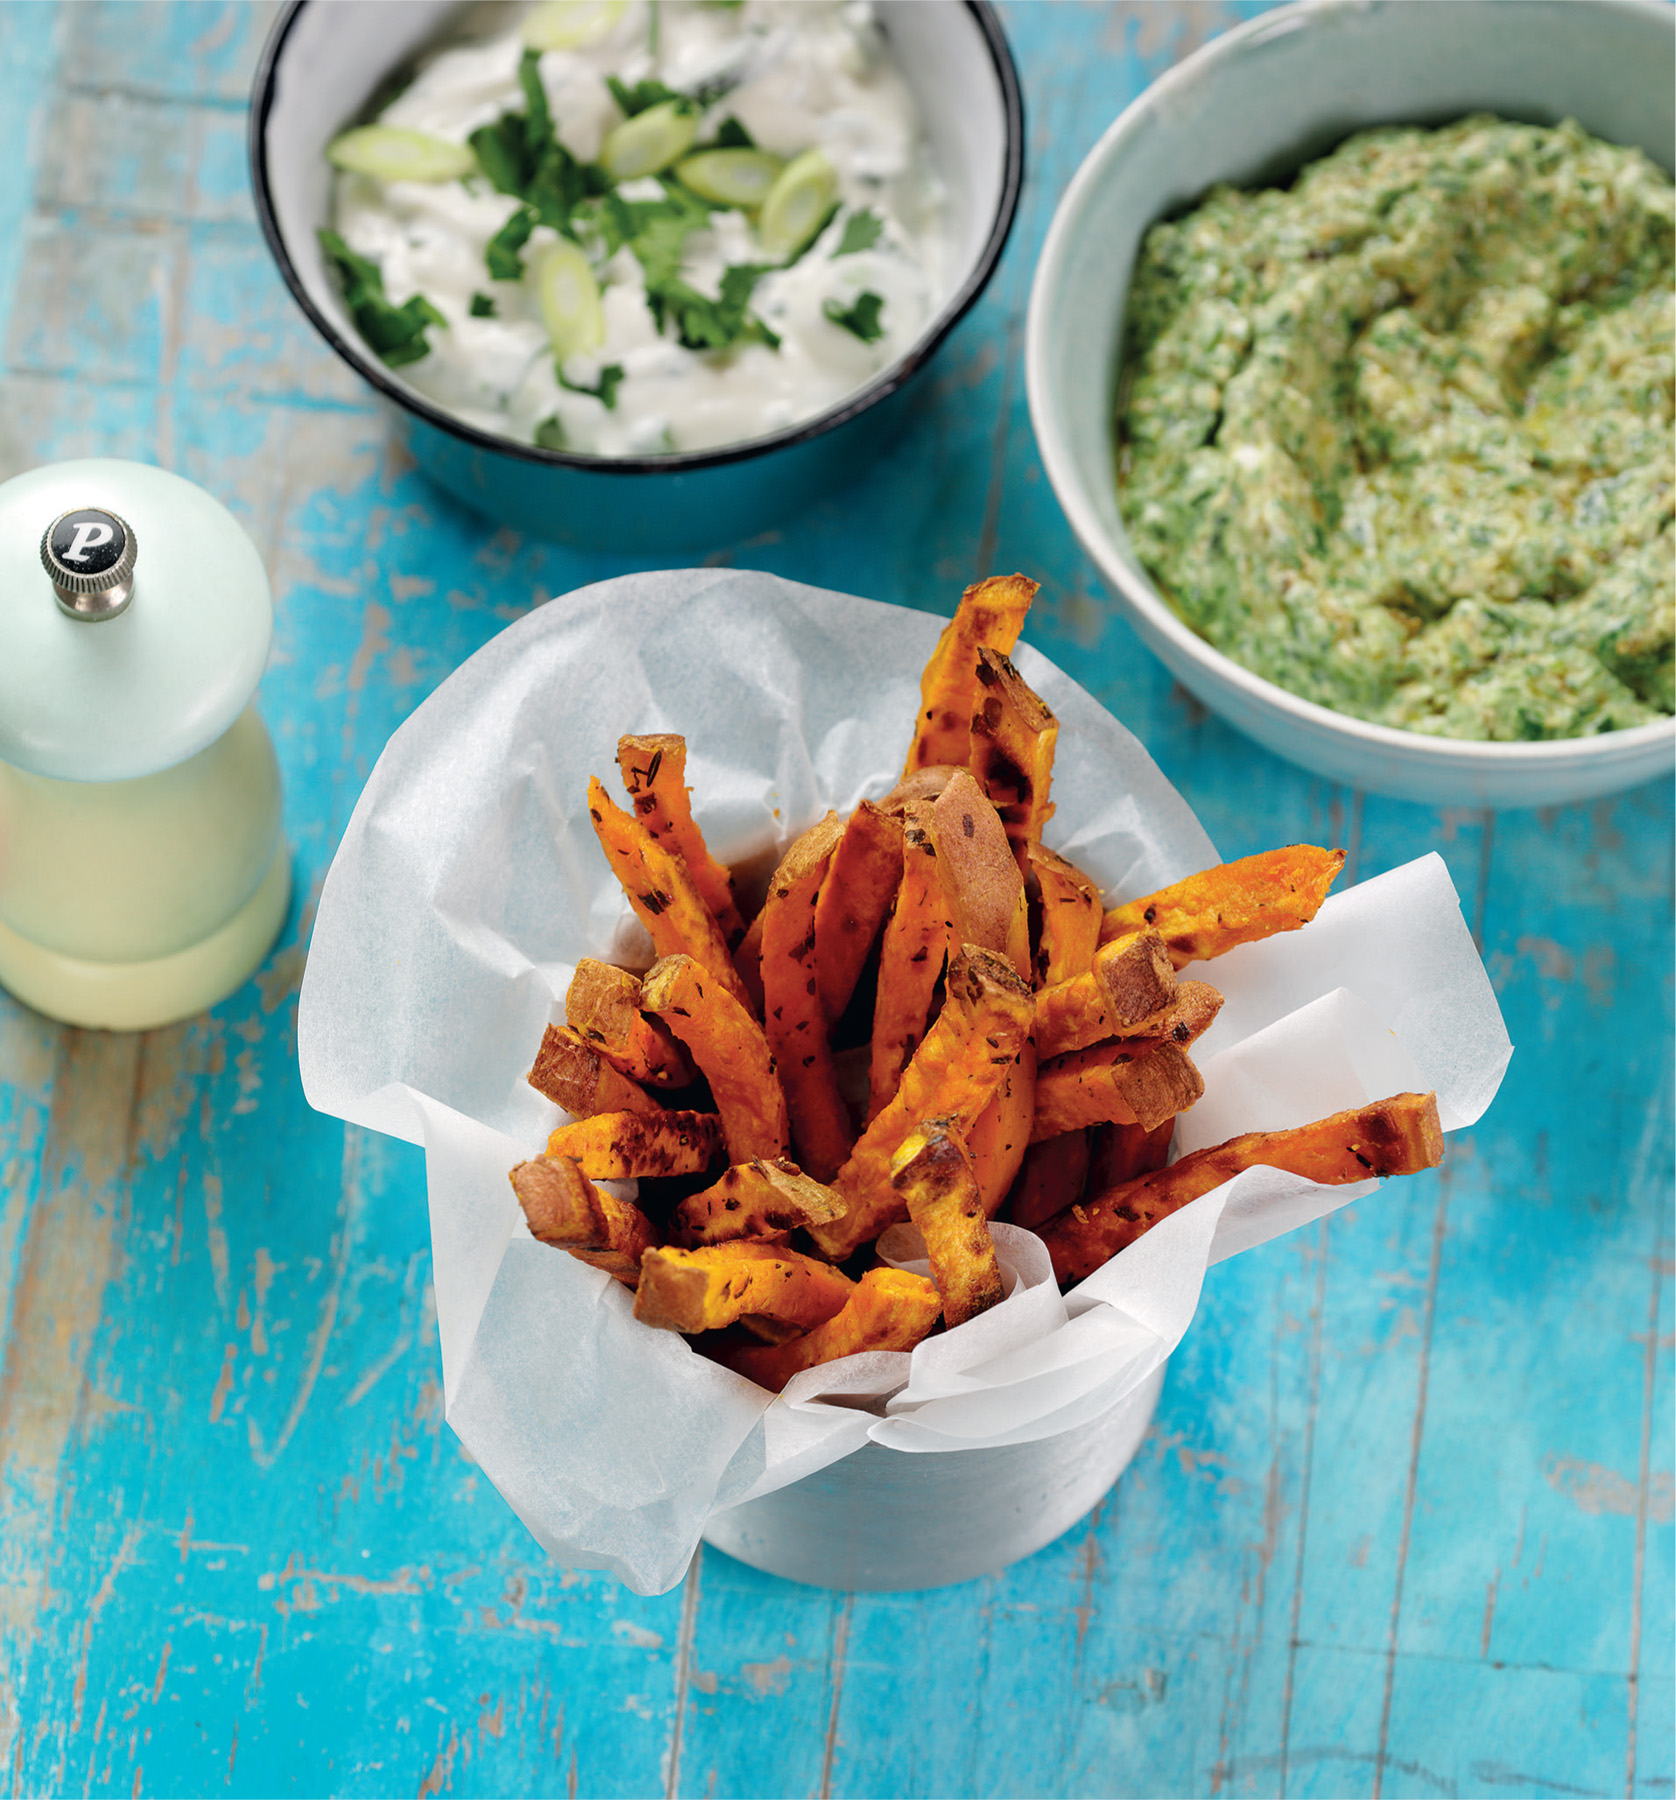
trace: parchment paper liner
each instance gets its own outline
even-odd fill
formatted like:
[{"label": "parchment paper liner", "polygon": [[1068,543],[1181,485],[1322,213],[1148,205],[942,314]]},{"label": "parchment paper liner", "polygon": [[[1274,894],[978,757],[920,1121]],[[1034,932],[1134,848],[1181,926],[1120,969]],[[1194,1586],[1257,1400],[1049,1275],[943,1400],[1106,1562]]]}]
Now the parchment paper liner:
[{"label": "parchment paper liner", "polygon": [[[637,1592],[662,1592],[679,1580],[712,1510],[783,1486],[872,1440],[908,1452],[940,1452],[1053,1437],[1111,1406],[1154,1372],[1188,1327],[1207,1265],[1339,1207],[1378,1185],[1327,1188],[1258,1168],[1180,1211],[1061,1299],[1034,1234],[997,1227],[1010,1293],[998,1308],[905,1354],[864,1355],[799,1375],[777,1400],[692,1352],[683,1338],[637,1326],[622,1286],[529,1238],[505,1171],[539,1149],[561,1115],[522,1079],[580,954],[649,961],[650,950],[592,836],[583,798],[590,773],[613,782],[616,738],[625,731],[684,732],[697,817],[723,860],[764,859],[830,806],[843,810],[894,785],[913,725],[920,674],[943,620],[754,573],[707,569],[625,576],[553,601],[502,633],[451,676],[392,737],[355,810],[323,891],[301,1001],[298,1047],[305,1092],[318,1109],[425,1146],[447,1417],[476,1460],[548,1551],[569,1566],[612,1569]],[[1242,948],[1203,970],[1227,1003],[1197,1052],[1208,1091],[1177,1129],[1177,1153],[1247,1130],[1294,1125],[1399,1090],[1436,1088],[1446,1130],[1476,1121],[1497,1089],[1512,1048],[1441,858],[1432,855],[1331,898],[1307,931]],[[1014,661],[1061,721],[1048,841],[1100,881],[1109,901],[1148,891],[1218,860],[1207,836],[1136,740],[1055,666],[1022,645]],[[909,1260],[920,1247],[904,1227],[883,1248]]]}]

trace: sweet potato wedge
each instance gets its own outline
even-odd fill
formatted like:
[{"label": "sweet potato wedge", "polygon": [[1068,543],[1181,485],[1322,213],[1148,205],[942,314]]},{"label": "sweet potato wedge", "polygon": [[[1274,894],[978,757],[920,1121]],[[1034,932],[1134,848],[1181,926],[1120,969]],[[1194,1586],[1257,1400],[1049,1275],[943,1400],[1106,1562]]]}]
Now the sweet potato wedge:
[{"label": "sweet potato wedge", "polygon": [[742,1240],[708,1245],[694,1249],[652,1248],[642,1258],[634,1317],[649,1325],[690,1334],[726,1326],[749,1314],[809,1329],[841,1311],[856,1285],[838,1269],[780,1245]]},{"label": "sweet potato wedge", "polygon": [[942,1305],[935,1283],[922,1276],[887,1267],[868,1269],[840,1312],[809,1332],[782,1345],[744,1346],[720,1353],[719,1359],[738,1373],[777,1393],[800,1371],[868,1350],[909,1351],[926,1337],[937,1322]]},{"label": "sweet potato wedge", "polygon": [[972,1160],[956,1120],[928,1120],[910,1132],[891,1160],[891,1179],[925,1242],[946,1325],[951,1328],[999,1303],[1004,1293],[1001,1272]]},{"label": "sweet potato wedge", "polygon": [[1033,1128],[1039,1058],[1033,1035],[1028,1035],[1003,1075],[995,1094],[965,1134],[986,1216],[993,1218],[1004,1203],[1026,1155]]},{"label": "sweet potato wedge", "polygon": [[870,1047],[868,1120],[875,1118],[896,1093],[904,1071],[925,1034],[935,988],[954,940],[952,914],[942,880],[930,824],[930,802],[910,801],[904,808],[904,868],[895,903],[883,933]]},{"label": "sweet potato wedge", "polygon": [[763,953],[764,1025],[790,1109],[792,1138],[800,1164],[818,1180],[829,1181],[848,1154],[853,1139],[849,1113],[839,1091],[819,989],[816,962],[815,903],[844,828],[835,813],[830,813],[793,843],[771,879],[764,909]]},{"label": "sweet potato wedge", "polygon": [[1054,811],[1049,795],[1059,725],[1054,715],[1027,685],[1004,653],[983,645],[978,652],[979,703],[971,720],[971,769],[980,786],[995,807],[1022,863],[1025,846],[1039,842],[1043,827]]},{"label": "sweet potato wedge", "polygon": [[901,881],[903,866],[903,825],[900,818],[863,799],[845,824],[815,905],[815,957],[822,1007],[828,1021],[835,1025],[846,1009],[873,943],[883,925]]},{"label": "sweet potato wedge", "polygon": [[695,1080],[695,1068],[681,1045],[657,1019],[644,1016],[640,1009],[641,977],[623,969],[587,957],[578,961],[566,998],[567,1023],[609,1063],[631,1080],[663,1088],[683,1088]]},{"label": "sweet potato wedge", "polygon": [[592,1180],[636,1178],[701,1173],[724,1153],[719,1115],[689,1111],[660,1110],[654,1113],[624,1112],[600,1114],[557,1129],[549,1137],[548,1156],[571,1157]]},{"label": "sweet potato wedge", "polygon": [[977,946],[966,945],[949,962],[944,1007],[907,1066],[896,1094],[869,1124],[831,1184],[850,1208],[843,1219],[813,1228],[811,1235],[822,1253],[840,1262],[905,1214],[905,1206],[890,1181],[890,1161],[908,1133],[921,1119],[952,1116],[967,1131],[990,1101],[1029,1033],[1035,1004],[1029,988],[1005,960]]},{"label": "sweet potato wedge", "polygon": [[656,1230],[637,1206],[596,1188],[571,1158],[548,1155],[522,1163],[510,1171],[509,1179],[523,1209],[532,1235],[542,1242],[563,1249],[633,1288],[637,1284],[642,1253],[659,1241]]},{"label": "sweet potato wedge", "polygon": [[603,1112],[634,1111],[651,1113],[662,1110],[653,1098],[609,1062],[571,1026],[558,1027],[546,1026],[542,1042],[527,1078],[528,1083],[578,1119]]},{"label": "sweet potato wedge", "polygon": [[985,646],[1010,655],[1039,584],[1017,574],[987,578],[966,589],[948,626],[943,631],[922,675],[920,711],[904,774],[935,764],[967,766],[970,760],[971,721],[978,704],[977,651]]},{"label": "sweet potato wedge", "polygon": [[642,1008],[660,1018],[684,1043],[708,1083],[719,1114],[730,1161],[738,1163],[784,1155],[789,1143],[789,1121],[786,1101],[764,1029],[731,992],[718,985],[690,956],[661,957],[641,981]]},{"label": "sweet potato wedge", "polygon": [[746,928],[734,900],[730,872],[711,855],[691,812],[690,791],[685,785],[686,741],[679,734],[625,735],[619,739],[617,758],[621,776],[637,817],[656,840],[674,850],[682,859],[730,946],[736,944]]},{"label": "sweet potato wedge", "polygon": [[670,1234],[686,1247],[743,1239],[786,1242],[793,1230],[831,1222],[843,1215],[845,1204],[833,1190],[805,1175],[794,1163],[784,1159],[758,1160],[732,1165],[715,1184],[678,1202],[672,1217]]},{"label": "sweet potato wedge", "polygon": [[746,927],[744,935],[733,953],[733,964],[753,1010],[760,1018],[763,1008],[761,962],[764,915],[760,909]]},{"label": "sweet potato wedge", "polygon": [[1090,1163],[1090,1131],[1079,1129],[1030,1145],[1007,1199],[1007,1214],[1012,1223],[1032,1229],[1082,1196]]},{"label": "sweet potato wedge", "polygon": [[1036,841],[1026,845],[1023,865],[1028,882],[1033,877],[1039,896],[1040,929],[1033,962],[1033,981],[1039,991],[1092,970],[1103,917],[1097,886],[1074,865]]},{"label": "sweet potato wedge", "polygon": [[735,970],[723,931],[699,891],[682,857],[653,837],[643,824],[613,803],[597,779],[589,779],[588,808],[597,835],[634,911],[646,928],[659,955],[687,953],[733,993],[743,1006],[752,1004]]},{"label": "sweet potato wedge", "polygon": [[1177,1121],[1174,1115],[1149,1131],[1142,1126],[1110,1123],[1089,1130],[1089,1157],[1083,1191],[1091,1196],[1166,1167]]},{"label": "sweet potato wedge", "polygon": [[1039,1227],[1062,1284],[1082,1279],[1160,1220],[1253,1165],[1284,1169],[1324,1185],[1342,1185],[1371,1176],[1405,1175],[1438,1165],[1444,1149],[1435,1095],[1407,1093],[1336,1114],[1305,1126],[1282,1131],[1250,1133],[1183,1157],[1170,1166],[1077,1203]]},{"label": "sweet potato wedge", "polygon": [[1157,933],[1144,929],[1110,941],[1099,949],[1090,972],[1040,990],[1037,999],[1037,1045],[1044,1060],[1108,1039],[1160,1014],[1173,998],[1177,981],[1166,945]]},{"label": "sweet potato wedge", "polygon": [[951,902],[957,941],[981,946],[1007,958],[1022,978],[1029,979],[1030,963],[1027,910],[1022,876],[1000,817],[969,772],[958,771],[931,805],[931,827],[942,879]]},{"label": "sweet potato wedge", "polygon": [[1239,945],[1302,927],[1314,917],[1344,862],[1345,852],[1301,844],[1265,852],[1217,866],[1105,913],[1101,931],[1102,943],[1149,926],[1163,937],[1175,967],[1217,956]]},{"label": "sweet potato wedge", "polygon": [[1032,1141],[1037,1142],[1080,1127],[1114,1121],[1152,1129],[1194,1104],[1203,1092],[1203,1080],[1186,1052],[1171,1041],[1142,1040],[1129,1045],[1121,1041],[1098,1045],[1043,1064],[1038,1073]]}]

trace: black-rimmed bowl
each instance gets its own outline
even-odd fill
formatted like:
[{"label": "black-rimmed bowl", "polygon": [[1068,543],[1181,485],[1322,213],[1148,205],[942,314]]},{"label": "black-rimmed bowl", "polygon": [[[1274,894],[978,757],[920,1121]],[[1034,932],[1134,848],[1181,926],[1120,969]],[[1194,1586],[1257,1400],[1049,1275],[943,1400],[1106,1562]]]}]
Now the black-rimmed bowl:
[{"label": "black-rimmed bowl", "polygon": [[811,419],[746,442],[695,452],[612,458],[546,450],[479,430],[453,417],[405,384],[359,339],[320,251],[317,232],[330,222],[332,178],[324,148],[338,132],[361,115],[370,96],[442,31],[458,0],[288,0],[266,45],[253,90],[250,147],[255,202],[264,233],[292,295],[330,347],[392,405],[397,425],[418,465],[447,492],[498,523],[574,545],[652,552],[713,546],[747,537],[840,484],[872,455],[900,422],[902,389],[929,361],[990,280],[1011,228],[1022,182],[1023,118],[1017,71],[993,9],[983,0],[878,0],[878,18],[920,108],[935,163],[948,192],[958,275],[947,298],[908,353],[836,405]]}]

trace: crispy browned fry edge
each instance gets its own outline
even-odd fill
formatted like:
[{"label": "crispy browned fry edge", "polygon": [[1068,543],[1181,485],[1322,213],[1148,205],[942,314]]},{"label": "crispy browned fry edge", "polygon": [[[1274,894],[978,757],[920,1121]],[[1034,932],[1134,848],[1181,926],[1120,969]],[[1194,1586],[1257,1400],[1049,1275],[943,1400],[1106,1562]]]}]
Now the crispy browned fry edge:
[{"label": "crispy browned fry edge", "polygon": [[1088,1165],[1083,1190],[1092,1196],[1166,1166],[1177,1121],[1173,1116],[1149,1131],[1140,1125],[1108,1123],[1090,1130]]},{"label": "crispy browned fry edge", "polygon": [[926,1245],[932,1274],[941,1295],[944,1320],[951,1329],[1000,1302],[1004,1292],[1000,1268],[972,1160],[956,1120],[929,1119],[910,1132],[891,1161],[891,1177]]},{"label": "crispy browned fry edge", "polygon": [[1026,872],[1035,877],[1040,895],[1040,935],[1033,966],[1034,985],[1040,990],[1088,972],[1093,966],[1103,915],[1097,887],[1075,866],[1038,842],[1026,846],[1025,861]]},{"label": "crispy browned fry edge", "polygon": [[1175,967],[1222,954],[1238,945],[1303,926],[1314,917],[1344,862],[1345,852],[1301,844],[1264,852],[1215,867],[1105,913],[1101,931],[1102,942],[1146,926],[1154,927],[1166,941]]},{"label": "crispy browned fry edge", "polygon": [[811,1236],[824,1254],[841,1261],[903,1215],[906,1209],[890,1183],[889,1164],[894,1152],[917,1121],[930,1117],[956,1116],[967,1131],[988,1104],[1029,1033],[1035,1003],[1029,988],[1005,960],[975,945],[965,945],[949,962],[944,1007],[908,1064],[895,1096],[872,1121],[831,1183],[850,1208],[844,1219],[812,1229]]},{"label": "crispy browned fry edge", "polygon": [[657,1232],[638,1207],[595,1188],[572,1159],[548,1155],[519,1164],[508,1176],[525,1214],[532,1235],[540,1241],[563,1249],[633,1288],[637,1283],[642,1252],[658,1243]]},{"label": "crispy browned fry edge", "polygon": [[626,735],[619,739],[617,760],[624,784],[634,804],[635,814],[655,838],[672,848],[686,865],[699,892],[714,915],[729,945],[735,945],[746,929],[733,898],[730,872],[712,856],[691,812],[690,791],[685,785],[686,741],[679,734]]},{"label": "crispy browned fry edge", "polygon": [[1177,984],[1174,969],[1163,939],[1145,928],[1101,946],[1089,972],[1039,991],[1037,998],[1037,1044],[1044,1060],[1109,1038],[1158,1014],[1171,1003]]},{"label": "crispy browned fry edge", "polygon": [[842,1311],[805,1335],[779,1346],[739,1347],[717,1353],[720,1361],[760,1385],[777,1393],[798,1372],[853,1354],[874,1350],[909,1351],[927,1336],[936,1323],[942,1305],[934,1283],[924,1277],[884,1266],[866,1271]]},{"label": "crispy browned fry edge", "polygon": [[1007,957],[1021,977],[1029,979],[1030,961],[1027,911],[1022,874],[999,816],[968,770],[955,773],[931,806],[931,827],[944,885],[952,905],[957,942],[977,944]]},{"label": "crispy browned fry edge", "polygon": [[683,1088],[695,1080],[694,1066],[681,1045],[657,1019],[644,1016],[640,1009],[640,976],[624,969],[585,956],[578,962],[566,996],[566,1022],[610,1064],[630,1079],[663,1088]]},{"label": "crispy browned fry edge", "polygon": [[701,1173],[723,1154],[721,1122],[716,1114],[687,1111],[659,1111],[651,1114],[623,1112],[600,1114],[557,1129],[549,1136],[548,1155],[572,1157],[592,1180],[620,1179]]},{"label": "crispy browned fry edge", "polygon": [[1001,1208],[1028,1150],[1033,1126],[1039,1058],[1033,1035],[1027,1037],[1001,1080],[990,1103],[975,1120],[966,1135],[986,1216],[993,1218]]},{"label": "crispy browned fry edge", "polygon": [[823,1010],[828,1021],[837,1023],[848,1004],[872,944],[879,933],[900,884],[903,868],[903,825],[900,818],[863,799],[846,822],[815,906],[816,964]]},{"label": "crispy browned fry edge", "polygon": [[1029,1146],[1008,1197],[1007,1212],[1012,1223],[1031,1229],[1081,1197],[1090,1163],[1090,1132],[1080,1128]]},{"label": "crispy browned fry edge", "polygon": [[1290,1130],[1250,1133],[1180,1158],[1175,1164],[1078,1203],[1040,1227],[1061,1284],[1085,1277],[1164,1217],[1253,1165],[1279,1168],[1324,1185],[1342,1185],[1368,1177],[1407,1174],[1438,1165],[1444,1150],[1435,1094],[1401,1094]]},{"label": "crispy browned fry edge", "polygon": [[1169,1039],[1100,1044],[1041,1065],[1038,1075],[1032,1139],[1035,1143],[1079,1127],[1109,1122],[1138,1123],[1149,1130],[1194,1104],[1203,1093],[1203,1082],[1186,1051]]},{"label": "crispy browned fry edge", "polygon": [[720,986],[690,956],[678,955],[661,958],[642,980],[641,1005],[661,1018],[684,1043],[709,1084],[720,1118],[730,1160],[737,1163],[783,1155],[790,1141],[786,1099],[775,1071],[775,1059],[763,1029],[733,994]]},{"label": "crispy browned fry edge", "polygon": [[662,1109],[641,1087],[617,1070],[572,1027],[545,1027],[542,1043],[527,1078],[529,1084],[578,1119],[602,1112],[627,1111],[655,1112]]},{"label": "crispy browned fry edge", "polygon": [[846,1207],[835,1191],[813,1180],[787,1159],[752,1161],[732,1166],[711,1186],[678,1202],[672,1218],[672,1234],[686,1247],[746,1238],[758,1240],[784,1239],[794,1230],[840,1218]]},{"label": "crispy browned fry edge", "polygon": [[916,731],[904,769],[905,775],[934,764],[968,765],[970,757],[970,728],[978,697],[977,650],[985,645],[1010,655],[1039,584],[1017,574],[991,577],[970,586],[964,592],[949,625],[945,627],[923,673]]},{"label": "crispy browned fry edge", "polygon": [[1006,655],[984,645],[978,652],[979,703],[971,722],[971,769],[983,790],[998,810],[1009,838],[1022,855],[1024,847],[1040,840],[1042,828],[1055,810],[1048,797],[1059,725],[1053,714],[1023,680]]},{"label": "crispy browned fry edge", "polygon": [[844,827],[832,812],[794,841],[771,879],[764,907],[763,955],[764,1025],[790,1109],[792,1138],[799,1163],[820,1181],[829,1181],[848,1155],[853,1135],[849,1113],[840,1093],[819,992],[816,964],[815,902]]},{"label": "crispy browned fry edge", "polygon": [[597,835],[635,913],[646,928],[659,955],[689,954],[748,1008],[750,999],[735,969],[723,933],[680,856],[657,841],[639,821],[613,803],[596,777],[589,780],[588,809]]},{"label": "crispy browned fry edge", "polygon": [[690,1249],[652,1248],[643,1256],[634,1314],[642,1323],[689,1334],[723,1327],[748,1314],[812,1329],[840,1311],[855,1287],[837,1268],[779,1245],[743,1240]]},{"label": "crispy browned fry edge", "polygon": [[872,1121],[895,1094],[904,1071],[924,1035],[935,988],[953,941],[952,916],[939,870],[929,822],[930,802],[908,802],[904,809],[904,866],[895,906],[886,924],[882,942],[870,1049],[868,1121]]}]

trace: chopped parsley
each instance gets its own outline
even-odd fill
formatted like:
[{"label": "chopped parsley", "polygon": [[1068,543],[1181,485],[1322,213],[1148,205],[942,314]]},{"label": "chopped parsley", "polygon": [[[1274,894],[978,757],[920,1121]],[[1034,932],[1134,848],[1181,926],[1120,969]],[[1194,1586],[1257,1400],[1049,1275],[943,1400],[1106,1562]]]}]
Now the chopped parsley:
[{"label": "chopped parsley", "polygon": [[597,398],[607,410],[615,410],[617,390],[624,378],[625,371],[621,364],[613,363],[600,368],[597,385],[591,387],[568,380],[559,366],[555,365],[555,373],[559,386],[568,391]]},{"label": "chopped parsley", "polygon": [[525,206],[511,214],[503,227],[488,242],[485,248],[485,264],[491,279],[499,281],[517,281],[523,276],[522,251],[537,222],[535,213]]},{"label": "chopped parsley", "polygon": [[380,265],[353,252],[338,232],[324,228],[317,233],[321,247],[339,277],[347,307],[362,338],[387,365],[395,368],[422,359],[431,350],[424,334],[430,325],[445,326],[447,321],[432,303],[417,293],[397,308],[385,295]]},{"label": "chopped parsley", "polygon": [[824,314],[831,322],[849,331],[864,343],[875,343],[883,334],[881,315],[883,298],[869,289],[860,293],[849,308],[843,308],[834,300],[828,299],[823,306]]},{"label": "chopped parsley", "polygon": [[630,88],[615,76],[606,76],[606,84],[626,117],[632,118],[656,105],[675,100],[690,110],[692,102],[686,96],[654,79],[643,79]]},{"label": "chopped parsley", "polygon": [[719,123],[713,142],[706,148],[756,148],[755,140],[743,124],[734,116],[730,114]]},{"label": "chopped parsley", "polygon": [[537,424],[532,438],[536,446],[551,450],[563,450],[568,448],[568,441],[563,424],[557,415],[552,415]]},{"label": "chopped parsley", "polygon": [[497,308],[493,297],[479,292],[474,292],[469,303],[470,317],[497,317]]},{"label": "chopped parsley", "polygon": [[731,265],[724,270],[716,300],[701,294],[677,278],[653,288],[649,275],[647,281],[648,303],[661,332],[667,318],[675,325],[679,343],[691,350],[722,350],[757,341],[775,350],[781,339],[749,310],[749,299],[760,276],[772,272],[774,265]]},{"label": "chopped parsley", "polygon": [[469,141],[482,171],[496,189],[525,203],[489,243],[485,259],[492,279],[517,280],[522,274],[522,250],[536,224],[543,224],[573,238],[572,212],[589,196],[607,191],[609,180],[596,166],[579,162],[558,140],[539,72],[539,52],[526,49],[519,63],[519,81],[526,101],[523,113],[503,113],[498,120],[471,133]]},{"label": "chopped parsley", "polygon": [[834,259],[870,249],[878,242],[883,230],[883,222],[875,212],[869,209],[851,213],[846,221],[840,242],[831,255]]}]

